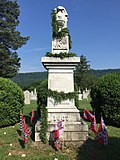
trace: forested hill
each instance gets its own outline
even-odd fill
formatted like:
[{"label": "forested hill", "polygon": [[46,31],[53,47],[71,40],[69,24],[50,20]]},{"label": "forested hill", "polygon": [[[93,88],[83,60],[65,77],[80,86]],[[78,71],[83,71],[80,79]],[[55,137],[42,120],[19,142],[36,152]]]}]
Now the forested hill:
[{"label": "forested hill", "polygon": [[13,76],[12,80],[24,89],[24,90],[29,88],[30,86],[35,84],[36,83],[41,81],[42,80],[47,79],[47,72],[31,72],[29,73],[20,73],[14,77]]},{"label": "forested hill", "polygon": [[[42,80],[48,79],[47,78],[47,72],[33,72],[29,73],[20,73],[13,78],[11,79],[15,82],[24,89],[24,90],[29,88],[30,86],[34,86],[34,83],[35,85],[38,81],[38,83]],[[107,69],[105,70],[92,70],[90,71],[92,75],[94,75],[98,77],[102,76],[108,73],[119,72],[120,72],[120,69]]]},{"label": "forested hill", "polygon": [[106,74],[111,73],[120,72],[120,69],[105,69],[101,70],[92,70],[90,71],[91,73],[92,74],[96,76],[96,77],[100,77]]}]

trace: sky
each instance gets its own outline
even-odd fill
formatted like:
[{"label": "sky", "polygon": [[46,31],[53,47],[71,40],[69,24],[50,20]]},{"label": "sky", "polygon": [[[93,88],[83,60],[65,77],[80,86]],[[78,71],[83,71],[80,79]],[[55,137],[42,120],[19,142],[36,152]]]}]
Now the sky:
[{"label": "sky", "polygon": [[63,6],[67,11],[69,17],[68,24],[68,29],[69,29],[72,41],[72,49],[69,51],[76,53],[79,58],[82,55],[86,56],[87,61],[91,61],[89,63],[92,69],[113,69],[120,68],[120,0],[17,0],[20,7],[19,25],[17,28],[21,33],[22,36],[30,36],[30,38],[26,44],[21,48],[17,50],[18,54],[21,59],[21,67],[19,72],[23,73],[32,72],[41,72],[46,71],[43,66],[41,62],[41,57],[45,56],[46,52],[51,52],[52,48],[52,28],[51,24],[52,20],[51,17],[51,13],[53,9],[59,6]]}]

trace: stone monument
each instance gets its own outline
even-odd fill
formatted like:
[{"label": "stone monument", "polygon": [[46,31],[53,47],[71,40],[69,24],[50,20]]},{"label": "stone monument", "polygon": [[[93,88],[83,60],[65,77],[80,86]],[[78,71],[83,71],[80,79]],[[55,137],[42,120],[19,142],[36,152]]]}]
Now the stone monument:
[{"label": "stone monument", "polygon": [[[76,108],[74,99],[70,100],[69,99],[62,101],[59,103],[55,103],[55,101],[52,97],[48,97],[47,101],[48,119],[48,131],[47,135],[49,140],[50,134],[54,129],[55,123],[60,120],[64,121],[64,129],[63,138],[65,142],[78,142],[86,140],[88,135],[88,126],[85,124],[81,123],[82,121],[81,116],[80,118],[79,110]],[[41,61],[42,61],[43,66],[48,70],[48,89],[50,89],[53,91],[61,92],[62,90],[65,94],[66,93],[74,92],[74,70],[80,61],[80,57],[67,57],[62,59],[58,57],[42,57]],[[68,34],[64,34],[64,36],[60,37],[53,37],[52,40],[52,54],[59,54],[62,52],[67,54],[69,51],[69,38]],[[63,29],[67,28],[68,15],[66,10],[63,6],[59,6],[53,10],[56,16],[56,21],[58,32],[59,32]],[[39,141],[37,130],[37,126],[36,127],[35,141]]]}]

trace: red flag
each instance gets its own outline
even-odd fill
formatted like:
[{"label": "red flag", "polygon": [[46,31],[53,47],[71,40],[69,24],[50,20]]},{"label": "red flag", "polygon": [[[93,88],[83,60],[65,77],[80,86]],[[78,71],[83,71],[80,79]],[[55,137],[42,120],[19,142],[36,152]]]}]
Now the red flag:
[{"label": "red flag", "polygon": [[108,144],[108,135],[107,130],[103,119],[101,116],[101,120],[100,124],[97,135],[96,139],[97,139],[100,144],[104,144],[104,145]]},{"label": "red flag", "polygon": [[57,140],[58,139],[60,135],[59,134],[59,130],[55,130],[54,133],[54,140]]},{"label": "red flag", "polygon": [[87,109],[84,109],[83,118],[85,118],[87,120],[91,120],[91,122],[94,117],[94,115],[92,115]]},{"label": "red flag", "polygon": [[61,146],[60,144],[60,140],[58,138],[55,142],[55,146],[57,150],[59,150]]},{"label": "red flag", "polygon": [[26,132],[24,134],[24,143],[27,143],[28,141],[28,136]]},{"label": "red flag", "polygon": [[94,119],[93,117],[90,128],[96,135],[97,132],[96,123],[96,119],[94,115]]},{"label": "red flag", "polygon": [[90,113],[87,109],[84,109],[83,118],[87,119],[85,120],[90,120],[91,122],[91,124],[90,129],[95,133],[97,133],[96,124],[96,120],[95,116]]},{"label": "red flag", "polygon": [[32,123],[32,122],[35,117],[35,113],[33,107],[32,109],[32,113],[30,122]]},{"label": "red flag", "polygon": [[24,143],[27,143],[28,141],[28,137],[30,133],[30,131],[25,121],[24,122]]},{"label": "red flag", "polygon": [[60,148],[60,139],[59,139],[61,135],[62,135],[64,131],[63,122],[62,121],[58,121],[55,125],[54,135],[55,145],[56,149],[59,150]]},{"label": "red flag", "polygon": [[63,126],[63,122],[62,121],[58,121],[55,125],[54,136],[55,141],[56,139],[60,138],[60,137],[63,133],[64,129]]}]

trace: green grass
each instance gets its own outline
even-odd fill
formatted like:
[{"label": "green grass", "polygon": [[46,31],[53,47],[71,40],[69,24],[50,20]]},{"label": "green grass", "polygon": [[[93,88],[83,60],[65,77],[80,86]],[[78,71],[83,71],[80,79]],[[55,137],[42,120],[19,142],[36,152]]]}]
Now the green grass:
[{"label": "green grass", "polygon": [[79,102],[79,110],[82,110],[86,108],[87,109],[90,111],[92,111],[92,108],[90,104],[90,99],[87,100],[85,99],[81,100]]},{"label": "green grass", "polygon": [[[34,142],[31,137],[33,136],[29,136],[29,140],[27,144],[25,144],[25,147],[23,142],[24,138],[23,134],[19,136],[18,130],[19,132],[19,123],[14,126],[7,127],[3,128],[0,128],[0,160],[19,160],[23,159],[28,160],[54,160],[54,158],[58,158],[60,160],[111,160],[119,160],[120,158],[120,128],[113,127],[111,126],[107,126],[108,133],[109,137],[109,141],[108,145],[105,146],[99,145],[95,139],[95,136],[93,132],[89,130],[89,137],[87,141],[81,146],[78,148],[74,146],[65,147],[64,150],[56,151],[50,146],[47,144],[42,144],[38,142],[37,145]],[[37,106],[36,102],[33,101],[30,105],[26,105],[24,108],[23,112],[25,116],[25,118],[30,118],[30,114],[33,107],[36,112],[37,110]],[[80,107],[81,111],[85,108],[89,109],[90,108],[89,101],[85,100],[81,101],[80,102]],[[22,158],[21,157],[22,154],[26,154],[26,157]],[[13,155],[9,156],[8,157],[8,153],[10,153]],[[87,121],[88,125],[90,125],[89,121],[88,123]],[[31,128],[30,124],[29,126],[30,130]],[[6,135],[3,133],[6,132]],[[9,145],[12,143],[12,146]],[[29,120],[27,123],[29,124]],[[98,128],[99,124],[97,124]]]},{"label": "green grass", "polygon": [[36,112],[37,110],[37,105],[36,101],[31,101],[31,104],[27,105],[26,104],[23,110],[23,114],[25,115],[29,115],[29,114],[32,110],[33,107]]}]

